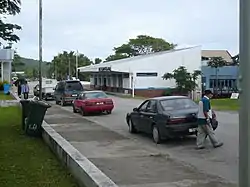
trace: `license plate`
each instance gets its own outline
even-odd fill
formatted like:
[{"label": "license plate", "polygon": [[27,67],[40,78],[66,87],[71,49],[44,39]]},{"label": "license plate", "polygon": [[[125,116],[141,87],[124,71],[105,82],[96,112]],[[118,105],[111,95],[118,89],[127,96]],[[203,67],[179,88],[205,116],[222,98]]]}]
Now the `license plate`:
[{"label": "license plate", "polygon": [[189,129],[189,132],[191,133],[196,131],[196,128],[193,128]]},{"label": "license plate", "polygon": [[72,97],[77,97],[77,94],[73,94]]}]

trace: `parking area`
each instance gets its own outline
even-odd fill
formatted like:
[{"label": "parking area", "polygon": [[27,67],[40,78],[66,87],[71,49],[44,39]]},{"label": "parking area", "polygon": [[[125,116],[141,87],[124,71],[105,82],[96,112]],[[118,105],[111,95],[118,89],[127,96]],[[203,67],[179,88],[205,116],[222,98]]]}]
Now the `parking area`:
[{"label": "parking area", "polygon": [[238,162],[237,151],[238,147],[237,132],[238,128],[236,118],[236,114],[218,113],[219,120],[221,123],[217,133],[219,137],[226,145],[219,149],[213,149],[211,145],[205,150],[195,150],[195,137],[171,140],[160,145],[157,145],[152,142],[151,138],[141,134],[134,135],[129,133],[125,120],[126,113],[130,111],[141,103],[141,100],[112,97],[115,103],[115,109],[111,115],[83,116],[77,114],[73,114],[71,106],[63,107],[56,105],[52,101],[53,106],[47,113],[45,119],[52,127],[98,167],[116,183],[120,186],[129,186],[133,187],[148,186],[183,186],[183,184],[193,187],[200,186],[210,187],[211,186],[237,186],[228,182],[237,182],[237,172]]}]

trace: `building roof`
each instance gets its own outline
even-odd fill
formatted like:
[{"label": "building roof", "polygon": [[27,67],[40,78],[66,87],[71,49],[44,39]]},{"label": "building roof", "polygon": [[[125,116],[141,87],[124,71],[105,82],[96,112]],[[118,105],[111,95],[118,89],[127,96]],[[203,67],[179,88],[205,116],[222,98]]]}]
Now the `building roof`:
[{"label": "building roof", "polygon": [[232,63],[233,61],[231,54],[226,50],[202,50],[202,57],[208,57],[206,58],[217,57],[221,57],[226,61],[229,63]]},{"label": "building roof", "polygon": [[81,71],[80,72],[84,71],[93,70],[93,69],[105,66],[106,67],[113,65],[116,65],[122,63],[126,63],[132,61],[140,60],[145,58],[158,56],[170,53],[178,52],[179,51],[183,51],[199,47],[201,46],[194,46],[192,47],[182,48],[170,50],[158,52],[142,55],[137,56],[133,57],[127,58],[111,61],[105,62],[98,64],[86,66],[81,67],[77,68]]}]

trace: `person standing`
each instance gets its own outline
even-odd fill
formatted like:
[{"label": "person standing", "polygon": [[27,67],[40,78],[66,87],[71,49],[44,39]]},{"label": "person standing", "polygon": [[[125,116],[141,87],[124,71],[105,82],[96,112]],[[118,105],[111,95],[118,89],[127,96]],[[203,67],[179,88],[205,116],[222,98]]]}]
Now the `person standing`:
[{"label": "person standing", "polygon": [[27,81],[25,81],[23,85],[22,83],[22,91],[21,91],[24,97],[24,99],[28,99],[29,89],[29,87]]},{"label": "person standing", "polygon": [[213,130],[211,125],[212,113],[211,107],[210,100],[213,96],[211,90],[205,90],[205,93],[201,100],[199,101],[198,120],[198,125],[197,132],[198,130],[197,139],[197,149],[204,149],[205,147],[204,142],[205,144],[206,137],[208,136],[214,148],[220,147],[224,144],[223,143],[218,141]]}]

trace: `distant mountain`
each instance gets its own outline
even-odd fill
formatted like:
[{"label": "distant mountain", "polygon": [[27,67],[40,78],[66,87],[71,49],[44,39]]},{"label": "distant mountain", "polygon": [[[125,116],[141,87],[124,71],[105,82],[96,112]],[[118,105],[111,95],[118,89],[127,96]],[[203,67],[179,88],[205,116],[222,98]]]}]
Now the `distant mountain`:
[{"label": "distant mountain", "polygon": [[[24,64],[25,65],[19,65],[15,67],[15,71],[25,71],[27,69],[34,69],[34,68],[38,70],[39,66],[39,62],[38,60],[22,57],[21,56],[20,62]],[[47,63],[49,62],[43,62],[42,65],[42,70],[47,70],[48,66]]]}]

